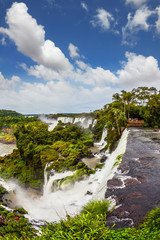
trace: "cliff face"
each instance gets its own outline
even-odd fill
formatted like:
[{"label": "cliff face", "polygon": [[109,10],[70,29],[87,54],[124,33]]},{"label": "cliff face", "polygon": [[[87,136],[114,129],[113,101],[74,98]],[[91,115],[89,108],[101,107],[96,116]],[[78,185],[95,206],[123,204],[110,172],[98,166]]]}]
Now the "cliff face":
[{"label": "cliff face", "polygon": [[105,197],[113,196],[116,201],[117,208],[110,214],[107,220],[109,226],[113,226],[114,222],[116,224],[114,228],[129,227],[133,225],[136,226],[141,222],[148,212],[156,207],[160,207],[160,181],[159,183],[160,175],[160,132],[148,129],[142,129],[130,128],[130,133],[129,133],[126,151],[120,164],[118,170],[113,179],[108,181],[107,186]]}]

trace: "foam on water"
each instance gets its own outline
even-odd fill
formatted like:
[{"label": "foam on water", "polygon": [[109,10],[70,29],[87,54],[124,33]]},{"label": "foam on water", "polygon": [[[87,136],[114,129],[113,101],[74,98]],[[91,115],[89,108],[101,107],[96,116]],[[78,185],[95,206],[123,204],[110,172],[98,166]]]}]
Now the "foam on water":
[{"label": "foam on water", "polygon": [[[45,176],[44,190],[43,196],[37,196],[29,191],[22,188],[17,184],[11,181],[7,182],[0,178],[0,183],[9,191],[14,190],[15,194],[16,201],[16,205],[22,207],[27,210],[28,214],[28,218],[32,221],[42,221],[42,220],[50,222],[51,221],[58,221],[61,219],[66,217],[66,214],[73,216],[78,213],[84,205],[88,203],[92,199],[103,199],[106,190],[106,186],[107,180],[112,178],[114,174],[115,170],[113,167],[117,156],[124,153],[126,146],[128,132],[129,131],[125,130],[119,142],[118,146],[114,152],[107,159],[103,168],[99,170],[94,174],[83,180],[75,183],[73,187],[69,189],[63,190],[58,190],[54,192],[51,191],[51,187],[54,180],[64,178],[65,176],[69,176],[72,172],[68,172],[52,175],[48,181]],[[108,152],[105,153],[108,155]]]}]

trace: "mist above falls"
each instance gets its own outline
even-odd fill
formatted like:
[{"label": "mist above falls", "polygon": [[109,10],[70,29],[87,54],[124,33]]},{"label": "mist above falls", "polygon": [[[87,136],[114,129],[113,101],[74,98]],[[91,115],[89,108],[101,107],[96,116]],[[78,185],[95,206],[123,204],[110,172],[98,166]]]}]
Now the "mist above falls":
[{"label": "mist above falls", "polygon": [[[14,195],[14,201],[15,207],[23,207],[28,213],[27,217],[33,222],[46,221],[50,222],[57,221],[61,219],[66,217],[66,214],[73,216],[79,213],[82,207],[83,206],[93,199],[103,199],[105,194],[107,181],[112,178],[116,169],[114,166],[117,156],[125,152],[128,133],[126,129],[123,133],[118,145],[114,152],[110,154],[106,151],[103,153],[108,157],[102,169],[96,171],[96,173],[89,176],[82,180],[77,182],[73,185],[68,188],[60,189],[53,191],[53,185],[54,181],[58,179],[62,179],[66,176],[68,176],[72,173],[67,171],[63,173],[54,173],[49,179],[45,178],[46,180],[44,184],[44,191],[42,197],[29,190],[24,189],[16,183],[12,181],[5,181],[1,178],[0,182],[10,193],[12,199]],[[103,139],[102,140],[99,145],[100,149],[105,140]],[[102,139],[103,138],[106,133],[102,135]],[[105,133],[107,131],[104,129]]]}]

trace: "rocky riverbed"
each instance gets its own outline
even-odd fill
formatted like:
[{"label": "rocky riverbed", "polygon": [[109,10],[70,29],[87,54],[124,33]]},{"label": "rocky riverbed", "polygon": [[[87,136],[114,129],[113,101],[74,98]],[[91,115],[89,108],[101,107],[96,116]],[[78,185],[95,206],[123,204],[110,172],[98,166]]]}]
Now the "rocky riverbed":
[{"label": "rocky riverbed", "polygon": [[141,223],[148,212],[158,206],[160,207],[160,181],[159,183],[160,175],[160,132],[156,130],[151,129],[139,128],[130,128],[130,132],[129,132],[126,151],[121,162],[113,179],[109,180],[107,184],[107,188],[105,196],[107,198],[111,196],[113,197],[116,203],[116,207],[108,217],[107,220],[107,224],[112,227],[114,223],[115,224],[114,228],[137,226]]}]

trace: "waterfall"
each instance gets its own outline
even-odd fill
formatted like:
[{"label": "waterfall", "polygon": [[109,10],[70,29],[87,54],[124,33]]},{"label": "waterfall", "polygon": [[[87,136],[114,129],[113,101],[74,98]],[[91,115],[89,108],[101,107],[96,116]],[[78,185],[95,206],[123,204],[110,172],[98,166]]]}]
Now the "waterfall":
[{"label": "waterfall", "polygon": [[70,171],[66,171],[61,173],[55,173],[54,171],[53,175],[51,175],[49,176],[49,180],[47,180],[47,173],[45,168],[44,173],[45,177],[44,184],[43,192],[43,196],[46,196],[55,191],[59,189],[58,185],[57,187],[53,184],[63,179],[68,176],[70,176],[74,173]]},{"label": "waterfall", "polygon": [[81,127],[87,129],[85,128],[89,128],[90,125],[95,126],[96,122],[96,120],[90,117],[66,117],[50,118],[45,117],[47,116],[41,115],[39,118],[41,121],[48,124],[48,130],[51,131],[56,127],[59,121],[60,121],[65,124],[68,123],[76,124],[77,125]]},{"label": "waterfall", "polygon": [[[101,170],[97,170],[96,173],[91,175],[83,180],[76,182],[71,188],[62,190],[58,189],[54,189],[53,185],[55,181],[65,178],[66,176],[70,176],[73,172],[56,173],[48,179],[47,178],[46,167],[44,173],[45,178],[44,187],[44,192],[42,196],[39,196],[29,190],[21,188],[18,184],[0,180],[1,184],[8,190],[14,190],[15,198],[15,206],[22,207],[28,212],[27,216],[31,222],[38,221],[46,221],[50,222],[53,221],[57,222],[61,219],[66,217],[66,213],[72,216],[80,212],[81,208],[86,204],[92,199],[103,199],[107,186],[107,181],[113,177],[116,167],[113,167],[114,164],[118,155],[124,153],[125,151],[127,140],[128,132],[126,129],[123,134],[115,151],[110,155],[106,161],[104,166]],[[104,153],[108,156],[108,151]]]},{"label": "waterfall", "polygon": [[117,157],[118,156],[121,154],[125,154],[124,153],[126,149],[128,133],[130,132],[126,129],[125,129],[122,135],[118,145],[116,149],[111,154],[109,157],[109,158],[105,163],[105,165],[101,172],[101,180],[99,185],[97,189],[96,190],[94,197],[99,199],[100,198],[104,197],[104,196],[106,189],[106,184],[109,179],[112,179],[117,168],[117,166],[115,167],[113,167]]},{"label": "waterfall", "polygon": [[90,125],[92,125],[94,120],[91,118],[79,117],[81,118],[75,118],[74,123],[75,124],[79,125],[81,127],[85,128],[89,128]]},{"label": "waterfall", "polygon": [[74,118],[72,117],[58,117],[57,122],[57,124],[60,120],[61,121],[66,124],[67,123],[73,123],[74,122]]},{"label": "waterfall", "polygon": [[105,140],[105,139],[107,135],[107,129],[105,126],[102,133],[102,136],[100,142],[96,143],[95,142],[95,146],[98,146],[100,148],[98,149],[103,149],[107,143]]}]

